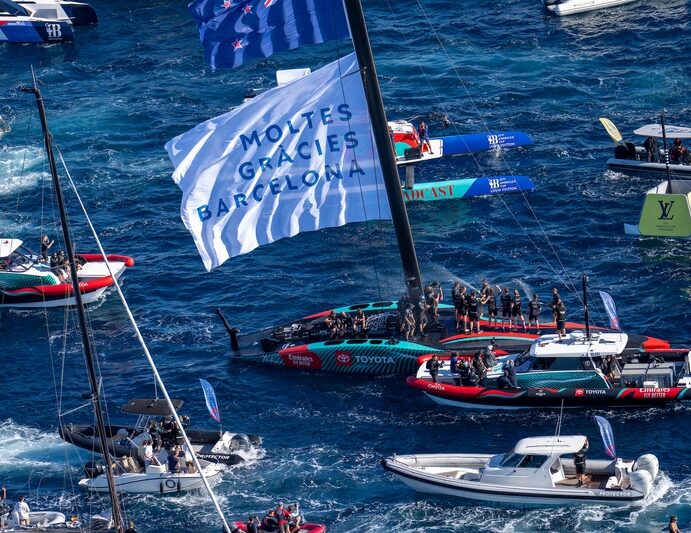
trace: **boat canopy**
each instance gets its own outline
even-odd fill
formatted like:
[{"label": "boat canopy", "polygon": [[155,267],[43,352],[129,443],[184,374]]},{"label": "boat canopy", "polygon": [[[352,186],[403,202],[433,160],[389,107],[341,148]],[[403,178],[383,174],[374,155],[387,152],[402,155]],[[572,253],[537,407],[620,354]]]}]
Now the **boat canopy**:
[{"label": "boat canopy", "polygon": [[[165,399],[139,399],[132,399],[122,407],[122,413],[156,416],[164,416],[173,415]],[[176,411],[183,405],[183,400],[172,399],[171,400]]]},{"label": "boat canopy", "polygon": [[[674,138],[691,139],[691,128],[669,125],[665,125],[665,135],[669,138]],[[634,130],[634,134],[647,137],[649,136],[662,138],[662,128],[660,124],[649,124]]]},{"label": "boat canopy", "polygon": [[566,357],[597,357],[609,354],[618,355],[625,349],[628,341],[628,335],[623,333],[601,333],[595,332],[591,334],[589,340],[582,331],[574,331],[564,336],[560,341],[557,335],[544,335],[534,341],[530,348],[530,355],[534,357],[549,357],[553,358]]},{"label": "boat canopy", "polygon": [[538,455],[547,456],[567,454],[574,454],[582,449],[586,441],[586,437],[581,435],[573,435],[571,436],[553,436],[533,437],[521,439],[515,446],[514,452],[521,455]]},{"label": "boat canopy", "polygon": [[[18,239],[0,238],[0,258],[4,258],[9,256],[18,248],[24,243]],[[1,3],[4,0],[0,0]]]}]

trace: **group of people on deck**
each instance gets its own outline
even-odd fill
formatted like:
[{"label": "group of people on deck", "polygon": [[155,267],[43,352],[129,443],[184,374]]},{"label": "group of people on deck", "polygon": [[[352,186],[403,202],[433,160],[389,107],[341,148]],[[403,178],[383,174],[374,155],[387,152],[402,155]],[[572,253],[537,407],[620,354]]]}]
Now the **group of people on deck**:
[{"label": "group of people on deck", "polygon": [[[53,245],[55,241],[50,239],[48,235],[43,235],[41,239],[41,250],[39,258],[41,262],[49,262],[51,271],[58,279],[62,283],[66,283],[70,281],[70,265],[67,259],[64,251],[54,252],[49,255],[49,250]],[[76,255],[76,269],[80,270],[86,261],[83,257]]]},{"label": "group of people on deck", "polygon": [[[451,352],[451,357],[449,363],[449,371],[456,385],[460,385],[473,387],[482,385],[489,371],[497,365],[497,358],[494,345],[488,345],[485,350],[476,352],[472,359],[468,357],[463,357],[457,352]],[[518,388],[515,365],[513,359],[508,359],[502,367],[502,376],[497,378],[497,388]],[[437,354],[433,354],[431,359],[427,360],[426,367],[434,383],[437,382],[439,369],[443,367],[444,363]]]},{"label": "group of people on deck", "polygon": [[[672,146],[668,153],[669,155],[669,162],[672,164],[689,164],[689,150],[684,146],[681,138],[676,138],[673,142]],[[643,146],[646,152],[648,162],[664,162],[662,156],[662,155],[658,149],[658,143],[655,137],[650,136],[645,139]]]},{"label": "group of people on deck", "polygon": [[325,320],[325,324],[328,328],[329,334],[332,339],[351,337],[358,337],[366,338],[367,330],[367,326],[366,317],[362,309],[358,309],[354,317],[350,317],[347,313],[343,312],[338,314],[333,310]]},{"label": "group of people on deck", "polygon": [[[501,331],[519,331],[519,323],[525,333],[534,328],[535,333],[540,334],[540,315],[542,311],[542,304],[537,294],[533,294],[527,305],[528,313],[527,323],[524,315],[522,298],[517,288],[511,292],[507,287],[502,288],[497,284],[497,292],[485,279],[479,291],[470,290],[458,281],[454,282],[451,291],[452,300],[455,311],[456,331],[463,334],[481,333],[480,321],[486,306],[488,327],[498,329],[501,324]],[[418,302],[413,304],[406,294],[398,301],[398,312],[399,332],[404,335],[406,340],[411,340],[415,335],[425,338],[430,327],[439,324],[439,303],[444,297],[441,285],[436,281],[425,286]],[[556,288],[552,292],[551,308],[554,322],[560,339],[566,334],[566,308]]]}]

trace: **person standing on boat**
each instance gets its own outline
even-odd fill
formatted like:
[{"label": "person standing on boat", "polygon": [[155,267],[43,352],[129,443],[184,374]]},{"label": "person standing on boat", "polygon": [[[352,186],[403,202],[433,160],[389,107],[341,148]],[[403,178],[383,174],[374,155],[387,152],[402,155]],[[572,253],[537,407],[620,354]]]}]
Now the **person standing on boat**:
[{"label": "person standing on boat", "polygon": [[553,313],[553,322],[556,324],[558,316],[557,307],[558,307],[558,303],[560,300],[560,296],[557,288],[555,286],[552,290],[552,299],[551,306]]},{"label": "person standing on boat", "polygon": [[427,147],[427,149],[430,154],[433,154],[429,140],[428,132],[428,128],[425,122],[422,119],[419,124],[417,129],[420,140],[422,150],[424,151],[425,144]]},{"label": "person standing on boat", "polygon": [[19,517],[19,526],[30,526],[30,508],[26,501],[23,495],[18,498],[18,503],[17,510]]},{"label": "person standing on boat", "polygon": [[427,306],[427,301],[424,292],[420,296],[419,300],[415,308],[416,313],[415,320],[419,329],[420,335],[421,337],[425,337],[427,335],[425,331],[428,323]]},{"label": "person standing on boat", "polygon": [[529,316],[528,325],[530,326],[534,323],[536,328],[536,332],[539,336],[540,332],[541,334],[539,320],[539,315],[541,311],[541,305],[538,298],[538,294],[534,294],[532,299],[529,303]]},{"label": "person standing on boat", "polygon": [[405,312],[403,328],[403,331],[405,335],[405,340],[410,341],[414,335],[416,327],[416,323],[412,304],[408,304],[408,306]]},{"label": "person standing on boat", "polygon": [[565,326],[566,320],[566,309],[564,304],[560,298],[557,301],[555,312],[556,312],[556,326],[560,341],[566,334],[566,330]]},{"label": "person standing on boat", "polygon": [[505,321],[508,319],[509,330],[511,330],[512,322],[511,314],[512,302],[511,297],[508,291],[508,288],[504,287],[500,300],[502,307],[502,330],[505,330]]},{"label": "person standing on boat", "polygon": [[586,467],[586,458],[589,445],[587,438],[586,438],[582,449],[574,454],[574,465],[576,470],[577,480],[577,486],[579,487],[584,485],[586,481],[586,475],[585,477]]},{"label": "person standing on boat", "polygon": [[486,301],[488,310],[488,322],[490,329],[494,322],[494,328],[498,328],[497,319],[497,305],[496,296],[493,289],[491,287],[486,297]]},{"label": "person standing on boat", "polygon": [[439,360],[438,354],[433,354],[432,358],[426,362],[426,367],[429,372],[433,382],[437,384],[437,378],[439,370],[443,365],[443,362]]},{"label": "person standing on boat", "polygon": [[41,241],[41,261],[48,261],[48,251],[54,243],[54,239],[52,242],[47,235],[43,235]]},{"label": "person standing on boat", "polygon": [[652,136],[650,136],[645,139],[643,146],[647,155],[647,162],[657,162],[658,158],[658,146],[656,138]]},{"label": "person standing on boat", "polygon": [[527,330],[526,323],[521,309],[522,303],[520,294],[518,290],[514,290],[514,296],[512,302],[511,314],[516,331],[518,327],[517,321],[520,316],[520,320],[521,319],[525,333]]},{"label": "person standing on boat", "polygon": [[470,332],[476,332],[480,333],[479,320],[479,302],[476,296],[474,291],[471,291],[470,296],[468,303],[468,316],[470,324]]}]

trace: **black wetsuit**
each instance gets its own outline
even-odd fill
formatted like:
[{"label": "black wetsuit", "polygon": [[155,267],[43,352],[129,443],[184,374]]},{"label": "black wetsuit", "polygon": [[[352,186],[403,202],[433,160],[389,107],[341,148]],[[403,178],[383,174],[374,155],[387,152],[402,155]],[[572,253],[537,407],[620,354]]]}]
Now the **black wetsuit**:
[{"label": "black wetsuit", "polygon": [[557,329],[560,330],[564,329],[565,325],[566,317],[566,309],[563,303],[561,303],[557,308]]},{"label": "black wetsuit", "polygon": [[489,294],[488,297],[487,301],[488,311],[489,316],[496,317],[497,315],[497,306],[496,295],[492,294]]},{"label": "black wetsuit", "polygon": [[479,317],[479,301],[475,298],[471,298],[468,303],[468,315],[471,322],[477,321]]},{"label": "black wetsuit", "polygon": [[436,382],[439,369],[443,364],[440,360],[431,359],[427,362],[426,366],[434,382]]},{"label": "black wetsuit", "polygon": [[586,464],[586,450],[581,450],[574,454],[574,463],[576,470],[576,474],[585,474]]},{"label": "black wetsuit", "polygon": [[521,308],[522,304],[520,295],[518,295],[514,297],[512,304],[512,315],[513,317],[517,317],[522,315]]},{"label": "black wetsuit", "polygon": [[502,317],[511,317],[511,306],[512,302],[511,297],[508,293],[503,293],[500,299],[502,306]]},{"label": "black wetsuit", "polygon": [[531,300],[529,303],[529,320],[537,320],[541,311],[541,307],[539,301],[537,300]]}]

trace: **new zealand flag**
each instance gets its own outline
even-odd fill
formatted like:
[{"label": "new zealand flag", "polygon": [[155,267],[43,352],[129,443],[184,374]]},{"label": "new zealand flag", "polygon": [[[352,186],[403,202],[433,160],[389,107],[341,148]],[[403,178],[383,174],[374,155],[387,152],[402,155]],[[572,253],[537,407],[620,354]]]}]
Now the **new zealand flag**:
[{"label": "new zealand flag", "polygon": [[302,45],[350,38],[342,0],[195,0],[187,6],[197,21],[201,40],[205,50],[205,58],[213,68],[234,68],[254,59],[268,57],[274,53],[294,49]]}]

